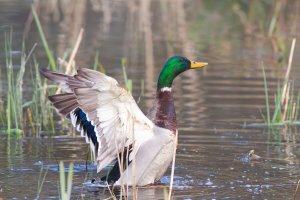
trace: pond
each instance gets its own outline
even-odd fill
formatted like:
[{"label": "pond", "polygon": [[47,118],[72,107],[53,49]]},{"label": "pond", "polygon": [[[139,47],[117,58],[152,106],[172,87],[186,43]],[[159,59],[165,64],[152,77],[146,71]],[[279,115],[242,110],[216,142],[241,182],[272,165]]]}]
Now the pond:
[{"label": "pond", "polygon": [[[50,47],[56,57],[64,57],[66,52],[70,53],[81,27],[84,28],[84,35],[75,58],[77,67],[92,67],[97,54],[107,73],[124,85],[121,61],[124,56],[127,60],[127,75],[133,82],[133,96],[146,114],[152,104],[156,89],[156,82],[159,72],[167,58],[173,55],[183,55],[191,59],[210,63],[204,70],[188,71],[176,78],[173,87],[179,132],[179,141],[176,160],[173,199],[292,199],[296,184],[300,177],[300,142],[298,126],[280,127],[248,126],[254,123],[264,123],[261,113],[265,113],[265,95],[262,62],[265,67],[271,102],[279,81],[283,80],[292,37],[299,37],[299,20],[290,21],[283,13],[294,13],[297,20],[299,3],[291,7],[286,0],[281,7],[284,17],[278,16],[278,24],[274,34],[281,30],[279,39],[268,36],[269,26],[277,6],[270,1],[253,1],[249,3],[242,1],[230,1],[226,3],[218,1],[178,0],[152,0],[136,1],[114,0],[84,0],[73,3],[67,0],[27,1],[0,1],[0,57],[2,88],[6,88],[5,69],[4,32],[13,27],[13,51],[21,52],[22,38],[26,40],[26,47],[30,49],[34,43],[39,43],[34,53],[40,67],[49,65],[36,25],[31,14],[31,4],[36,9]],[[54,132],[41,131],[40,136],[31,136],[30,129],[21,136],[9,135],[3,127],[0,136],[0,199],[36,199],[38,194],[40,199],[59,199],[59,179],[58,162],[62,160],[66,164],[74,162],[74,170],[72,199],[105,199],[111,196],[107,189],[92,191],[82,184],[100,176],[96,171],[96,167],[86,160],[89,148],[84,139],[72,129],[70,124],[62,125],[58,116]],[[165,192],[164,187],[146,187],[138,189],[138,199],[164,199]],[[300,45],[296,44],[290,79],[294,81],[295,94],[299,91],[300,81],[299,58]],[[29,98],[32,93],[29,71],[25,71],[24,98]],[[168,186],[170,182],[171,165],[160,181],[162,186]],[[250,161],[244,159],[251,149],[262,159]],[[287,44],[281,51],[274,44],[280,40]],[[39,186],[45,173],[45,180],[39,193]],[[26,69],[33,68],[29,63]]]}]

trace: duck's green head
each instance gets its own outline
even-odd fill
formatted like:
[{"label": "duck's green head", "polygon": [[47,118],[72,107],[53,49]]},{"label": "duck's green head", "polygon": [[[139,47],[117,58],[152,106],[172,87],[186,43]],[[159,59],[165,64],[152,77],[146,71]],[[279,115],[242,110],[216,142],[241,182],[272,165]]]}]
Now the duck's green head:
[{"label": "duck's green head", "polygon": [[190,69],[201,68],[207,65],[208,63],[203,62],[199,62],[191,61],[188,59],[184,57],[180,56],[174,56],[170,58],[169,58],[165,64],[159,76],[157,87],[158,91],[159,90],[163,88],[171,88],[173,80],[174,80],[176,76],[185,71]]}]

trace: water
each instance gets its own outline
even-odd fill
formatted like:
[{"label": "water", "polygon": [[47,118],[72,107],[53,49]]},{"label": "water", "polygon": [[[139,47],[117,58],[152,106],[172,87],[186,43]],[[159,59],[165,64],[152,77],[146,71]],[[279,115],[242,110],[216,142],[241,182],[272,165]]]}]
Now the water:
[{"label": "water", "polygon": [[[273,49],[271,40],[259,30],[249,25],[245,28],[236,14],[231,10],[234,5],[222,5],[208,1],[189,1],[179,0],[174,3],[167,1],[143,1],[139,2],[118,0],[110,1],[82,1],[75,5],[63,4],[67,1],[60,0],[58,5],[53,1],[36,1],[34,6],[39,6],[40,19],[47,35],[47,39],[56,56],[63,57],[63,53],[73,47],[80,28],[84,27],[85,33],[76,58],[76,65],[83,67],[92,65],[97,51],[107,73],[123,83],[122,70],[120,66],[122,56],[128,59],[128,75],[134,82],[133,95],[137,100],[141,93],[140,81],[145,80],[145,94],[141,96],[140,106],[146,113],[152,104],[157,76],[167,57],[174,54],[183,54],[192,59],[209,62],[209,66],[204,70],[190,71],[176,78],[173,88],[179,129],[179,142],[176,161],[174,184],[174,199],[291,199],[300,174],[299,132],[296,127],[283,129],[279,128],[270,129],[258,127],[248,127],[247,124],[264,122],[259,111],[265,107],[262,71],[260,64],[263,60],[272,95],[275,91],[278,79],[282,78],[285,72],[284,68],[278,65],[277,59],[281,56]],[[85,164],[88,148],[83,138],[70,136],[70,131],[62,131],[58,128],[54,135],[44,133],[38,138],[32,137],[26,132],[23,138],[10,137],[3,131],[0,135],[0,199],[34,199],[37,195],[39,175],[49,167],[40,195],[42,199],[59,199],[58,161],[75,162],[73,195],[73,199],[88,198],[110,198],[109,190],[91,191],[82,184],[98,176],[94,167],[88,163],[88,173]],[[0,6],[0,29],[2,33],[11,25],[14,30],[14,50],[19,51],[22,35],[26,35],[27,46],[30,47],[36,42],[40,43],[35,53],[41,66],[47,65],[47,60],[34,23],[27,19],[32,1],[1,1]],[[164,187],[170,183],[170,168],[161,180],[162,186],[142,188],[137,192],[140,199],[164,199]],[[299,88],[299,56],[294,56],[291,78],[295,80],[295,89]],[[263,159],[246,162],[242,159],[252,149]],[[266,4],[261,7],[267,10],[267,16],[272,13],[271,4]],[[2,70],[4,53],[0,52]],[[30,87],[26,87],[26,80],[24,91],[30,92]],[[300,51],[297,43],[295,55]],[[268,21],[268,16],[261,21]]]}]

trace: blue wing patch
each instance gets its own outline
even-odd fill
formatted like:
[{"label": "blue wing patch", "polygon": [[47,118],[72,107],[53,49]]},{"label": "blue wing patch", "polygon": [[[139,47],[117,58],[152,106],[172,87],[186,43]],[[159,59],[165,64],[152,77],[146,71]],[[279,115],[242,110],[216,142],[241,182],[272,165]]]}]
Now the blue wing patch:
[{"label": "blue wing patch", "polygon": [[86,115],[81,109],[77,108],[74,112],[74,114],[76,118],[76,125],[80,125],[86,133],[88,137],[93,143],[95,147],[95,152],[97,155],[98,149],[98,143],[96,133],[94,130],[94,126],[92,125],[90,121],[89,122]]}]

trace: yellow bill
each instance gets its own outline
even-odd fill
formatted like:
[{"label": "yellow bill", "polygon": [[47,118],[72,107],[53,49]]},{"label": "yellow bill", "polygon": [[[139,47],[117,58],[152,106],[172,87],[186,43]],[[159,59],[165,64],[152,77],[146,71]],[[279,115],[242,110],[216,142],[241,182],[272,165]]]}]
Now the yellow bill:
[{"label": "yellow bill", "polygon": [[205,62],[199,62],[191,61],[191,67],[192,69],[197,68],[201,68],[209,64]]}]

